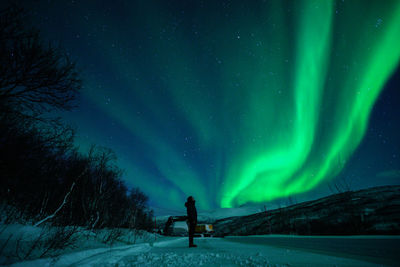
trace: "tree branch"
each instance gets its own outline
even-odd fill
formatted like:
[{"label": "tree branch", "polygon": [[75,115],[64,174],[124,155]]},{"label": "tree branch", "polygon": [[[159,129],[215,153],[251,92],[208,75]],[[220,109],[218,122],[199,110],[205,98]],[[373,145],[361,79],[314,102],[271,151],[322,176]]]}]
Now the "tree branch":
[{"label": "tree branch", "polygon": [[34,225],[36,227],[48,220],[53,218],[63,207],[66,203],[68,198],[72,191],[75,185],[75,182],[73,182],[70,189],[66,195],[65,196],[62,203],[61,204],[54,213],[41,220]]}]

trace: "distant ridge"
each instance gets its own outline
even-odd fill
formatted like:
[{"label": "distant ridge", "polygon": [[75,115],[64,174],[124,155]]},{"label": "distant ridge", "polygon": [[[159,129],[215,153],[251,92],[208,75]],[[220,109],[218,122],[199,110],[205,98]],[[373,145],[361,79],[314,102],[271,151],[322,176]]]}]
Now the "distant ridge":
[{"label": "distant ridge", "polygon": [[267,213],[263,212],[256,213],[251,215],[230,217],[214,221],[214,228],[218,236],[233,235],[285,234],[306,235],[373,235],[400,234],[400,186],[381,186],[372,188],[355,191],[350,191],[332,195],[315,200],[300,203],[283,208],[274,209]]}]

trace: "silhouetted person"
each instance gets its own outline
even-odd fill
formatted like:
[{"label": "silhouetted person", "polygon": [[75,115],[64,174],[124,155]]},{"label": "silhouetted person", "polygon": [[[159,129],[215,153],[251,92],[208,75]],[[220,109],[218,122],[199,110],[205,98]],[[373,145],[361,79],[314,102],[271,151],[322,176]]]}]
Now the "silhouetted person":
[{"label": "silhouetted person", "polygon": [[198,246],[193,243],[193,240],[195,229],[197,222],[197,211],[195,205],[195,201],[193,197],[191,196],[189,196],[185,205],[187,209],[188,222],[189,230],[189,247],[196,247]]}]

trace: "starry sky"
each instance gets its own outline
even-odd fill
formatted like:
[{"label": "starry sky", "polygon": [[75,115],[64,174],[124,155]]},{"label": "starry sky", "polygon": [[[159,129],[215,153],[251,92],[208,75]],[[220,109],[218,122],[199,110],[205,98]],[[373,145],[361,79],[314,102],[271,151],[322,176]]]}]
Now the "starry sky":
[{"label": "starry sky", "polygon": [[300,201],[315,199],[332,193],[328,186],[345,181],[355,190],[373,186],[399,184],[400,180],[400,45],[400,1],[199,1],[149,1],[17,1],[28,10],[33,25],[40,29],[44,40],[59,43],[78,65],[84,87],[79,98],[79,109],[61,115],[78,130],[76,143],[84,153],[92,143],[105,146],[115,151],[127,185],[140,187],[150,198],[150,204],[158,214],[184,212],[183,204],[189,195],[194,195],[199,211],[261,203],[271,203],[293,197]]}]

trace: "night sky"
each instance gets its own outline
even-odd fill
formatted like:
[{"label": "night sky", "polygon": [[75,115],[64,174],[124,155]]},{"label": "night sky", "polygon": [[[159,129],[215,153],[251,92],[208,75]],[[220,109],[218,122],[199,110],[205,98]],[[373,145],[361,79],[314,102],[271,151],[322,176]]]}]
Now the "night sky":
[{"label": "night sky", "polygon": [[114,149],[128,186],[139,186],[150,198],[150,204],[158,214],[184,212],[184,202],[189,195],[193,195],[200,210],[235,207],[245,204],[285,200],[290,196],[300,201],[314,199],[331,193],[327,185],[346,179],[354,190],[380,185],[400,184],[400,70],[398,66],[400,55],[400,1],[166,1],[18,1],[32,17],[32,24],[41,30],[43,39],[59,43],[78,65],[84,84],[78,109],[61,115],[78,130],[76,143],[84,153],[92,143]]}]

